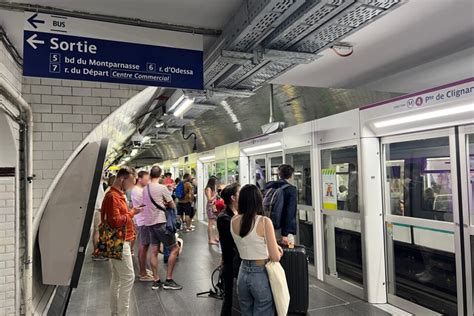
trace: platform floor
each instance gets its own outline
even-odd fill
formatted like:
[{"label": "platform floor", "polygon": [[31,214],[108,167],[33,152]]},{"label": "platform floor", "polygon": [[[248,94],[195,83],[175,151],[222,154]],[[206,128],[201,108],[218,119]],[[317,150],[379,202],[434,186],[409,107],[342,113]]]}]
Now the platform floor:
[{"label": "platform floor", "polygon": [[[210,286],[210,274],[220,262],[219,247],[207,245],[207,225],[200,223],[196,223],[196,231],[191,233],[183,234],[184,244],[184,250],[177,263],[175,269],[174,280],[185,287],[181,291],[151,290],[151,282],[142,282],[136,281],[132,294],[130,315],[206,315],[219,315],[222,301],[207,297],[197,297],[196,293],[209,290]],[[79,285],[72,293],[67,315],[110,315],[109,302],[109,290],[110,270],[108,262],[93,262],[89,256],[84,264]],[[309,315],[362,315],[366,316],[391,315],[386,312],[351,295],[311,277],[310,282],[310,292]],[[161,277],[165,277],[165,265],[160,254],[159,268]],[[136,273],[138,276],[137,265],[137,259],[135,255],[134,260]]]}]

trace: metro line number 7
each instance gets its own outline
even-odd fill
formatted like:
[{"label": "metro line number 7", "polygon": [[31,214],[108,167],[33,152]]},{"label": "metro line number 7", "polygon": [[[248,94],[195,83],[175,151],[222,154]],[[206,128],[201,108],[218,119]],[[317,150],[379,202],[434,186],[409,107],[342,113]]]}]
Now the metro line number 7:
[{"label": "metro line number 7", "polygon": [[49,68],[49,72],[54,73],[60,73],[61,69],[60,64],[55,63],[51,63]]}]

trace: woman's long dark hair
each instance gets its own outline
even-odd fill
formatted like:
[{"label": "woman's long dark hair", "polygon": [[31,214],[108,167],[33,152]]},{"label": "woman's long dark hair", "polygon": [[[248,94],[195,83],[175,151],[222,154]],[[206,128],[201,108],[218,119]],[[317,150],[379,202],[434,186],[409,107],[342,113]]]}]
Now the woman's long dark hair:
[{"label": "woman's long dark hair", "polygon": [[263,200],[260,191],[257,186],[248,184],[241,188],[240,193],[238,204],[238,213],[242,215],[240,231],[239,236],[244,237],[251,231],[256,215],[264,215],[263,204]]},{"label": "woman's long dark hair", "polygon": [[217,179],[213,176],[210,178],[209,179],[207,183],[206,188],[210,188],[212,191],[213,192],[217,191],[216,190],[216,181]]}]

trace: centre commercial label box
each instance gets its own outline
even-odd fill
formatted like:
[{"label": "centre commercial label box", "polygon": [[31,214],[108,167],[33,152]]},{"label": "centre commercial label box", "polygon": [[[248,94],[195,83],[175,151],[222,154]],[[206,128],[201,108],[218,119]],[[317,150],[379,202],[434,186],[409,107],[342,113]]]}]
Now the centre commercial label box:
[{"label": "centre commercial label box", "polygon": [[25,21],[23,55],[24,59],[23,70],[23,76],[90,81],[118,83],[203,90],[203,63],[202,36],[192,34],[129,26],[53,15],[25,12]]}]

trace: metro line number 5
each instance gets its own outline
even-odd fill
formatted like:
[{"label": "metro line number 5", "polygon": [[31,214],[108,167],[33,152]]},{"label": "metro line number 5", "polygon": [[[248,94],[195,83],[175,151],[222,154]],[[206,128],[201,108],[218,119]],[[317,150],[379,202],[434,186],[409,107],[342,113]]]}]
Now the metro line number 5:
[{"label": "metro line number 5", "polygon": [[58,63],[61,62],[61,55],[56,53],[51,53],[50,56],[50,62],[54,63]]}]

